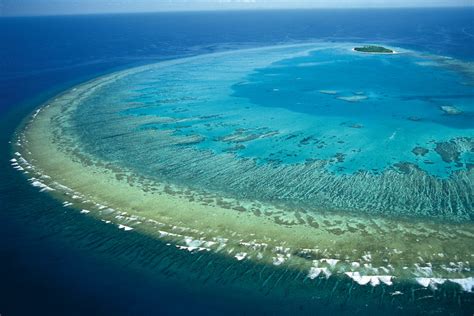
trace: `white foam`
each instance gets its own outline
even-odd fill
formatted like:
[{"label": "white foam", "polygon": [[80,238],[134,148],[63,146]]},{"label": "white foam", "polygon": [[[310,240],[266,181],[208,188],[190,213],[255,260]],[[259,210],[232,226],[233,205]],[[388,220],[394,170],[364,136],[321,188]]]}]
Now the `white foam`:
[{"label": "white foam", "polygon": [[321,272],[321,268],[311,267],[309,271],[307,276],[311,279],[315,279]]},{"label": "white foam", "polygon": [[324,262],[325,262],[332,268],[334,268],[336,266],[337,262],[341,261],[337,259],[322,259],[319,261]]},{"label": "white foam", "polygon": [[39,187],[43,188],[45,185],[41,182],[37,180],[35,180],[30,184],[35,187]]},{"label": "white foam", "polygon": [[453,279],[449,279],[450,282],[456,283],[461,286],[462,289],[467,292],[473,292],[474,288],[474,277],[467,277],[469,278]]},{"label": "white foam", "polygon": [[49,191],[54,191],[54,189],[50,187],[49,188],[46,184],[44,187],[44,188],[41,189],[40,192]]},{"label": "white foam", "polygon": [[369,283],[373,286],[378,286],[381,282],[387,285],[391,285],[393,284],[392,279],[393,277],[389,275],[362,275],[361,276],[359,272],[346,272],[345,274],[355,281],[357,283],[360,285],[365,285]]},{"label": "white foam", "polygon": [[378,277],[374,276],[373,275],[370,279],[370,283],[372,286],[376,286],[380,284],[380,279]]},{"label": "white foam", "polygon": [[370,253],[368,252],[366,253],[361,257],[364,259],[364,260],[370,262],[372,258]]},{"label": "white foam", "polygon": [[177,248],[181,250],[186,250],[190,252],[194,251],[195,250],[199,248],[186,246],[176,245],[176,249]]},{"label": "white foam", "polygon": [[173,233],[160,230],[157,231],[160,233],[160,238],[164,237],[171,236],[175,237],[180,236],[180,235]]},{"label": "white foam", "polygon": [[331,273],[328,268],[323,268],[311,267],[307,276],[311,279],[315,279],[317,277],[322,273],[328,278],[331,276]]},{"label": "white foam", "polygon": [[206,241],[190,238],[192,237],[186,236],[184,239],[186,246],[178,245],[176,245],[177,248],[183,250],[188,250],[186,251],[192,252],[195,250],[201,251],[205,250],[209,251],[210,249],[205,247],[201,247],[201,245]]},{"label": "white foam", "polygon": [[283,253],[289,253],[291,249],[290,248],[286,248],[281,246],[277,246],[276,248],[275,246],[275,250],[278,252]]},{"label": "white foam", "polygon": [[90,211],[85,209],[84,209],[80,211],[80,213],[85,214],[90,213]]},{"label": "white foam", "polygon": [[378,276],[379,280],[383,282],[383,283],[387,285],[391,285],[393,284],[392,280],[392,276],[386,275],[380,275],[382,276]]},{"label": "white foam", "polygon": [[199,240],[192,239],[191,237],[185,237],[184,241],[188,247],[199,248],[203,243],[203,241]]},{"label": "white foam", "polygon": [[446,282],[446,279],[440,278],[416,278],[416,281],[421,285],[426,288],[429,286],[430,288],[435,289],[437,288],[437,286],[442,284]]},{"label": "white foam", "polygon": [[120,224],[118,225],[119,229],[123,229],[124,231],[128,231],[133,230],[133,228],[125,225]]},{"label": "white foam", "polygon": [[237,253],[234,257],[238,260],[240,261],[244,259],[245,259],[245,258],[247,255],[247,253],[243,252],[239,252],[241,253]]},{"label": "white foam", "polygon": [[36,117],[39,113],[41,111],[41,107],[40,109],[37,109],[34,113],[32,117],[35,118],[36,118]]},{"label": "white foam", "polygon": [[207,247],[211,247],[215,245],[216,244],[217,244],[216,242],[212,241],[206,241],[204,245]]},{"label": "white foam", "polygon": [[355,281],[357,283],[360,285],[364,285],[368,284],[371,280],[371,276],[361,276],[359,272],[346,272],[345,274]]},{"label": "white foam", "polygon": [[427,287],[429,286],[431,282],[431,278],[416,278],[417,283],[426,288]]},{"label": "white foam", "polygon": [[284,256],[280,254],[277,254],[277,257],[273,257],[273,264],[277,266],[280,265],[286,261],[284,260],[286,260]]}]

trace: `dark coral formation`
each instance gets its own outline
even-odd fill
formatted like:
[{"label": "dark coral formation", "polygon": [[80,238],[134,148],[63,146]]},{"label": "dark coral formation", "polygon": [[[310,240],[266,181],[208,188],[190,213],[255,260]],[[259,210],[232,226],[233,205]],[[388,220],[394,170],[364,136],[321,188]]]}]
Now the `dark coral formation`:
[{"label": "dark coral formation", "polygon": [[413,148],[412,153],[418,156],[425,156],[429,151],[429,150],[423,147],[418,147],[420,146]]},{"label": "dark coral formation", "polygon": [[460,157],[462,153],[467,152],[474,152],[474,137],[459,137],[450,140],[446,142],[440,142],[436,143],[435,152],[440,155],[443,161],[447,163],[453,163],[460,164]]},{"label": "dark coral formation", "polygon": [[416,171],[420,171],[420,168],[416,165],[412,163],[406,162],[398,162],[400,163],[396,163],[393,165],[396,169],[397,170],[404,174],[410,174]]}]

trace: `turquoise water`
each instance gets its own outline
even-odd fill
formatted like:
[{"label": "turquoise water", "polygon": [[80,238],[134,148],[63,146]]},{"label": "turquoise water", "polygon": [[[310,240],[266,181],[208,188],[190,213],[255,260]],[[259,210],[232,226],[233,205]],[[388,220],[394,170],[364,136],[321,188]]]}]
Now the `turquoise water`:
[{"label": "turquoise water", "polygon": [[90,153],[160,180],[239,197],[296,205],[318,211],[322,209],[398,215],[438,217],[459,221],[473,219],[472,179],[468,174],[474,163],[474,97],[469,66],[450,59],[405,50],[389,55],[365,54],[351,51],[355,44],[320,43],[245,50],[201,57],[164,65],[151,66],[145,70],[132,73],[108,85],[98,93],[74,114],[78,124],[75,130]]},{"label": "turquoise water", "polygon": [[[460,163],[446,162],[433,150],[436,142],[445,141],[461,135],[474,135],[474,96],[472,85],[466,84],[466,78],[456,72],[437,67],[436,63],[408,53],[393,55],[356,54],[342,49],[318,51],[304,57],[294,58],[278,62],[268,68],[260,69],[247,77],[248,82],[235,85],[235,96],[245,97],[258,106],[282,108],[302,114],[292,122],[288,122],[288,127],[293,126],[292,133],[273,147],[283,150],[279,155],[270,150],[272,155],[284,163],[300,162],[309,159],[332,159],[339,153],[344,154],[344,161],[335,161],[329,168],[335,172],[356,172],[360,170],[370,170],[377,172],[401,162],[409,162],[436,176],[446,177],[454,171],[465,168],[464,163],[473,163],[472,152],[464,152]],[[457,115],[447,115],[439,108],[444,105],[454,105],[464,113]],[[431,150],[423,155],[412,154],[412,149],[418,146]],[[252,151],[242,154],[252,155]]]},{"label": "turquoise water", "polygon": [[[258,68],[241,77],[239,82],[231,82],[237,76],[229,75],[233,79],[212,75],[211,80],[199,78],[197,82],[178,82],[186,86],[185,99],[167,106],[162,90],[169,85],[174,85],[173,80],[164,86],[161,81],[149,82],[147,87],[135,90],[135,95],[128,101],[148,104],[145,108],[129,110],[126,114],[159,115],[181,119],[194,115],[213,116],[196,121],[149,125],[145,128],[175,129],[176,134],[186,135],[198,134],[206,138],[195,147],[215,151],[233,151],[240,157],[255,158],[261,161],[294,164],[316,159],[329,161],[328,169],[336,173],[350,173],[369,170],[377,173],[396,164],[408,162],[433,175],[445,178],[457,170],[466,170],[466,165],[474,162],[473,153],[468,150],[461,152],[459,161],[452,160],[448,161],[435,151],[436,143],[450,141],[458,136],[474,136],[474,94],[468,78],[427,58],[407,52],[395,55],[369,55],[350,51],[344,48],[313,51],[309,55],[276,61],[267,67]],[[246,136],[276,132],[274,136],[243,141],[225,141],[226,137],[243,128]],[[440,107],[453,104],[462,114],[448,115]],[[177,95],[171,89],[166,91],[166,99],[183,99],[179,89]],[[422,155],[411,152],[417,147],[425,148],[428,152]],[[209,98],[207,86],[212,87],[213,97]],[[216,121],[225,122],[225,126],[216,126]],[[228,96],[229,82],[233,93]],[[235,147],[236,142],[243,145]]]},{"label": "turquoise water", "polygon": [[[82,214],[32,187],[18,171],[11,169],[9,150],[13,129],[29,112],[52,96],[72,85],[107,72],[144,63],[225,49],[319,39],[363,42],[397,46],[473,61],[472,9],[412,10],[336,10],[157,14],[0,19],[4,46],[0,52],[2,62],[0,110],[3,149],[0,188],[1,230],[0,247],[2,286],[5,290],[0,298],[1,314],[12,315],[78,315],[91,314],[230,315],[324,314],[345,315],[401,315],[440,314],[473,315],[473,293],[460,292],[454,284],[434,292],[419,285],[361,287],[351,280],[325,279],[308,280],[306,275],[247,261],[230,260],[218,254],[184,252],[136,232],[127,232]],[[144,163],[151,167],[160,167],[155,152],[150,152],[147,160],[141,152],[167,149],[165,142],[144,146],[137,136],[137,152],[128,155],[135,168]],[[156,87],[161,93],[149,96],[150,102],[143,105],[143,111],[151,114],[152,106],[163,105],[160,110],[171,116],[185,118],[193,114],[190,108],[173,111],[164,91]],[[116,116],[135,123],[133,131],[140,131],[148,126],[127,113],[139,112],[137,106],[121,106]],[[100,133],[96,137],[98,155],[121,147],[111,138],[100,140]],[[222,155],[228,144],[216,141],[214,152]],[[182,177],[176,177],[178,169],[172,173],[168,171],[170,181],[184,181]],[[152,80],[164,87],[167,77],[155,76]],[[209,147],[206,139],[198,144],[189,144],[190,148]],[[114,135],[113,128],[102,123],[109,136]],[[105,115],[103,108],[95,104],[97,115]],[[235,93],[231,86],[239,82],[229,82],[228,96]],[[162,177],[165,173],[163,168],[151,172]],[[226,190],[240,190],[233,181]],[[145,99],[145,94],[137,92],[133,97]],[[173,122],[170,126],[185,126],[185,122]],[[246,143],[247,148],[266,139]],[[119,154],[108,152],[108,157],[120,158]],[[107,104],[110,116],[114,104]],[[124,85],[123,94],[133,86]],[[245,81],[248,74],[243,74],[239,81]],[[193,94],[189,90],[181,89],[181,93]],[[150,169],[143,167],[141,171],[151,173]],[[404,295],[391,295],[399,290]],[[440,199],[448,196],[440,191]],[[216,104],[216,113],[223,104]],[[252,112],[248,120],[259,113]],[[153,118],[152,114],[141,119]],[[272,108],[259,107],[265,111]]]}]

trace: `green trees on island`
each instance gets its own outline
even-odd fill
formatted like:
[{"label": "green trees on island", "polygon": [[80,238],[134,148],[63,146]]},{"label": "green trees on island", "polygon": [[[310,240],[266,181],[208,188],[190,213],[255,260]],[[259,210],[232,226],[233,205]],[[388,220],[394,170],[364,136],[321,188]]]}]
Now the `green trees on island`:
[{"label": "green trees on island", "polygon": [[359,47],[355,47],[354,50],[359,52],[376,53],[394,53],[394,51],[390,49],[381,46],[369,45],[367,46]]}]

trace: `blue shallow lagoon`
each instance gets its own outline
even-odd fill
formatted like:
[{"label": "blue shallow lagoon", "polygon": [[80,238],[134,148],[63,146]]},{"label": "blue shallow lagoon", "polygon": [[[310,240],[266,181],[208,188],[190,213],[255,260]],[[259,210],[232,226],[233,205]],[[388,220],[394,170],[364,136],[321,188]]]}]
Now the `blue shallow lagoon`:
[{"label": "blue shallow lagoon", "polygon": [[[0,19],[2,40],[12,43],[2,54],[2,139],[7,155],[3,155],[0,217],[5,228],[1,232],[2,279],[8,289],[0,299],[0,308],[12,315],[45,314],[224,314],[366,314],[472,314],[472,305],[472,220],[473,110],[471,9],[452,10],[412,10],[149,14],[141,15]],[[22,136],[23,126],[31,126],[28,118],[14,136],[13,131],[21,120],[41,104],[46,105],[35,120],[60,107],[64,112],[51,120],[54,144],[86,169],[96,168],[96,181],[81,181],[81,174],[54,163],[60,159],[23,141],[46,141],[47,130],[35,129],[42,134]],[[377,43],[397,50],[397,55],[362,54],[351,50],[362,43]],[[114,190],[86,193],[106,177],[101,168],[109,169],[118,182]],[[52,181],[19,159],[17,149],[35,167],[52,172]],[[144,191],[143,199],[122,190],[122,183]],[[169,199],[170,212],[154,208],[154,202]],[[399,21],[402,17],[406,24],[385,23],[376,29],[377,21]],[[163,221],[141,225],[142,219],[159,219]],[[58,185],[68,183],[80,196]],[[147,210],[140,204],[151,195]],[[181,206],[192,206],[184,213]]]},{"label": "blue shallow lagoon", "polygon": [[[146,66],[131,70],[94,88],[97,92],[79,99],[80,106],[71,114],[72,128],[61,127],[61,139],[70,136],[76,147],[93,156],[133,170],[153,179],[205,191],[209,190],[248,199],[287,203],[315,211],[334,210],[410,216],[426,216],[460,221],[472,219],[471,171],[474,162],[472,154],[474,149],[472,119],[473,111],[472,78],[469,65],[441,57],[405,50],[390,55],[353,52],[354,44],[317,43],[232,51]],[[440,78],[432,84],[425,84],[434,78]]]},{"label": "blue shallow lagoon", "polygon": [[[307,56],[283,61],[249,76],[248,81],[235,86],[235,95],[248,98],[252,103],[262,106],[285,108],[290,111],[306,114],[288,124],[296,127],[295,123],[305,124],[304,130],[295,132],[294,143],[286,147],[279,144],[278,148],[287,152],[279,157],[283,162],[316,158],[330,159],[340,152],[345,159],[330,167],[336,171],[354,172],[369,169],[377,173],[391,165],[403,162],[409,162],[430,173],[440,177],[447,177],[455,170],[462,168],[462,164],[448,164],[433,150],[423,154],[413,153],[413,149],[422,146],[434,149],[437,142],[445,142],[459,135],[472,135],[473,126],[473,102],[472,86],[467,83],[470,79],[447,67],[443,67],[431,59],[407,52],[394,55],[361,54],[356,52],[348,52],[348,46],[338,50],[317,51]],[[442,108],[447,105],[456,105],[463,114],[449,115]],[[304,150],[298,150],[301,145],[316,142],[325,144]],[[473,163],[470,150],[464,152],[467,164]]]}]

